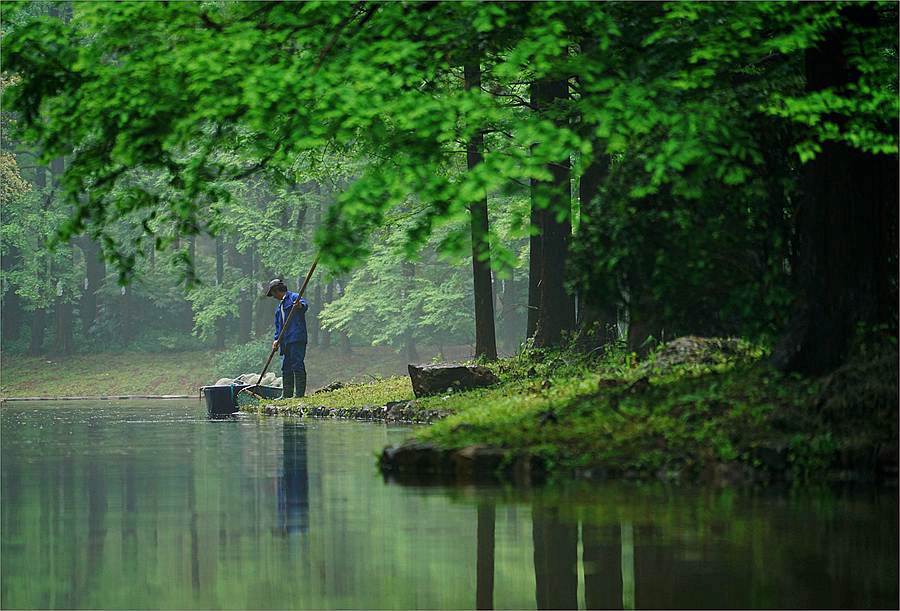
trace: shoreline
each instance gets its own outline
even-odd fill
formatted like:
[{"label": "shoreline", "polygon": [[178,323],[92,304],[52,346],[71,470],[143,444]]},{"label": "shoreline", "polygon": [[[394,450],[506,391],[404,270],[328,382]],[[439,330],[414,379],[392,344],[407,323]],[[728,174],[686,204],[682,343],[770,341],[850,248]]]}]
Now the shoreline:
[{"label": "shoreline", "polygon": [[164,400],[187,399],[193,399],[198,397],[191,395],[150,395],[136,394],[134,395],[110,395],[88,396],[44,396],[22,397],[0,397],[0,404],[11,402],[67,401],[93,401],[116,400]]}]

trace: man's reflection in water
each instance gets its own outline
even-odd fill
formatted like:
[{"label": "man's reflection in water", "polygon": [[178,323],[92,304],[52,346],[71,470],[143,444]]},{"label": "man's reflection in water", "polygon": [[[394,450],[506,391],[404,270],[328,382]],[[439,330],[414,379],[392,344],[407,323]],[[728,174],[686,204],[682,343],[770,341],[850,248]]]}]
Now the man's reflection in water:
[{"label": "man's reflection in water", "polygon": [[283,426],[283,469],[278,481],[278,507],[281,532],[286,534],[307,532],[309,524],[309,482],[308,477],[306,428],[302,424],[285,422]]}]

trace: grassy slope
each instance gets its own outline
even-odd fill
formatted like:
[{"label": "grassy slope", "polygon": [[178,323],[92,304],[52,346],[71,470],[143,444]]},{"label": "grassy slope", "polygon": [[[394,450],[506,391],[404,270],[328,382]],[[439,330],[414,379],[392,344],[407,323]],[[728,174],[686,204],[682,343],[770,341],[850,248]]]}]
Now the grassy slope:
[{"label": "grassy slope", "polygon": [[[602,468],[613,474],[696,476],[720,463],[766,468],[781,460],[796,477],[812,475],[873,454],[879,447],[895,448],[897,435],[896,360],[893,356],[851,367],[828,378],[816,380],[781,375],[767,367],[756,354],[745,352],[702,365],[686,364],[657,368],[612,361],[585,363],[561,353],[500,361],[495,367],[502,384],[490,388],[418,400],[420,408],[452,410],[455,414],[416,433],[418,438],[449,449],[484,444],[542,456],[546,463],[563,468]],[[346,407],[412,398],[408,378],[393,378],[309,397],[304,404]]]},{"label": "grassy slope", "polygon": [[[0,397],[37,396],[88,396],[118,394],[195,394],[200,386],[214,383],[218,377],[215,372],[216,355],[214,351],[164,353],[111,353],[76,355],[56,359],[0,355]],[[310,347],[307,354],[308,388],[312,390],[335,381],[358,381],[405,373],[407,364],[404,358],[389,347],[354,347],[350,355],[343,354],[340,349]],[[277,372],[279,365],[276,357],[271,368]],[[468,349],[460,347],[454,350],[458,353]],[[397,388],[390,387],[390,392],[399,392]]]}]

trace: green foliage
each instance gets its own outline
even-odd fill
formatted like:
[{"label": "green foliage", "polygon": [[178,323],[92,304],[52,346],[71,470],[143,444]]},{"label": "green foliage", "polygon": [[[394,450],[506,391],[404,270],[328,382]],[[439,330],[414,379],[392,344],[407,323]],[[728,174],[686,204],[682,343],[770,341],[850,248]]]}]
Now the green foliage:
[{"label": "green foliage", "polygon": [[[869,152],[894,153],[898,146],[891,122],[897,113],[895,28],[878,24],[849,32],[853,66],[861,76],[842,90],[804,94],[798,58],[844,20],[844,5],[813,3],[786,10],[777,3],[731,3],[686,7],[670,4],[543,3],[496,5],[450,3],[290,5],[107,3],[76,4],[71,23],[39,17],[16,28],[4,43],[4,64],[22,78],[10,91],[8,107],[21,113],[24,136],[42,146],[47,157],[77,151],[63,183],[76,213],[62,231],[65,237],[89,228],[102,234],[112,222],[142,210],[177,236],[211,230],[199,217],[231,199],[221,179],[238,179],[268,167],[290,182],[328,167],[328,149],[362,162],[355,179],[339,197],[319,238],[331,262],[344,270],[367,249],[358,238],[382,222],[388,210],[414,195],[427,206],[421,219],[406,234],[412,244],[421,244],[437,220],[460,218],[467,204],[486,191],[501,191],[516,181],[546,177],[545,165],[575,153],[624,155],[635,160],[626,194],[639,199],[666,190],[677,198],[696,199],[712,184],[724,188],[745,185],[764,165],[757,120],[762,113],[792,130],[792,142],[802,161],[810,159],[822,142],[838,140]],[[549,112],[548,118],[579,115],[584,127],[580,133],[509,103],[522,96],[522,80],[576,75],[576,97]],[[477,129],[500,134],[480,168],[460,174],[458,145]],[[484,91],[462,91],[458,66],[470,59],[478,47],[490,84]],[[115,192],[136,167],[159,173],[164,183],[156,188],[132,184],[127,197]],[[107,235],[108,254],[119,253],[122,243]],[[896,9],[879,5],[887,25]]]},{"label": "green foliage", "polygon": [[[256,341],[245,344],[239,344],[217,354],[215,360],[215,375],[219,377],[236,377],[245,373],[260,372],[271,350],[271,344],[263,341]],[[277,372],[278,368],[278,361],[273,359],[275,366],[273,370]]]}]

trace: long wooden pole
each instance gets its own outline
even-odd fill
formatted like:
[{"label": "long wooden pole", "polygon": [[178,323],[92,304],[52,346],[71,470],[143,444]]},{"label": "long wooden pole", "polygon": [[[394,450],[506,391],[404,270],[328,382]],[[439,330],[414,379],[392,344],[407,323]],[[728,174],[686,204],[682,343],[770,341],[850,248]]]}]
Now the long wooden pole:
[{"label": "long wooden pole", "polygon": [[319,258],[319,254],[317,254],[298,293],[298,299],[295,301],[283,323],[282,328],[275,342],[268,358],[257,382],[254,386],[259,386],[280,344],[281,338],[285,332],[290,321],[297,307],[300,303],[300,299],[305,291],[312,275],[318,263]]}]

